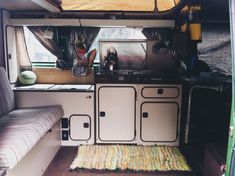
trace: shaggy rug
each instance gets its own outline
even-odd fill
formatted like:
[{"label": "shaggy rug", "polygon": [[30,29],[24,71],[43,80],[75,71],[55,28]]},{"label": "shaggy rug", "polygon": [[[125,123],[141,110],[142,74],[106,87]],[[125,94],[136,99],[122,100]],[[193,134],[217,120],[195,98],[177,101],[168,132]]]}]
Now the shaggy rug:
[{"label": "shaggy rug", "polygon": [[192,171],[191,170],[185,159],[177,147],[161,146],[143,146],[121,145],[94,145],[88,146],[80,146],[78,149],[77,155],[74,160],[70,166],[70,170],[83,169],[110,170],[122,170],[145,171],[188,171]]}]

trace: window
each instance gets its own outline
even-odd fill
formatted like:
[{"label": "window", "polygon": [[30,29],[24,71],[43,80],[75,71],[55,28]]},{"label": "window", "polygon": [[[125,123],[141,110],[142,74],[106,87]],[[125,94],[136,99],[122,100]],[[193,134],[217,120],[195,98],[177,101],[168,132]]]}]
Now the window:
[{"label": "window", "polygon": [[[58,58],[48,51],[40,42],[39,42],[31,31],[26,27],[24,27],[25,36],[26,40],[27,47],[29,54],[29,56],[34,67],[35,66],[51,66],[55,67],[55,63],[57,59]],[[94,62],[97,63],[99,62],[99,40],[102,39],[146,39],[146,37],[141,33],[142,29],[138,28],[122,28],[118,27],[120,28],[101,28],[99,33],[96,38],[89,51],[93,50],[91,49],[95,49],[97,50],[97,54]]]},{"label": "window", "polygon": [[101,28],[99,33],[91,47],[89,51],[93,50],[91,49],[95,49],[97,50],[97,54],[94,62],[97,63],[99,62],[99,40],[102,39],[146,39],[146,37],[141,33],[142,29],[136,28]]},{"label": "window", "polygon": [[49,51],[39,42],[31,31],[26,27],[24,27],[25,36],[27,48],[31,62],[32,62],[33,66],[55,66],[55,64],[57,57],[55,56]]}]

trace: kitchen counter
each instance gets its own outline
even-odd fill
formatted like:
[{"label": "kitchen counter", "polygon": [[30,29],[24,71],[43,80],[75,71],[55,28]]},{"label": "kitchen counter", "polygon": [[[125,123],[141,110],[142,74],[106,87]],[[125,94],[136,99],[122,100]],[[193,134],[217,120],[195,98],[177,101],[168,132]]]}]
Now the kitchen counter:
[{"label": "kitchen counter", "polygon": [[65,85],[47,84],[33,84],[35,85],[25,86],[16,87],[12,90],[17,91],[36,91],[51,92],[49,91],[56,92],[94,92],[94,85]]},{"label": "kitchen counter", "polygon": [[95,83],[102,83],[123,84],[184,84],[188,85],[203,84],[207,85],[222,84],[227,84],[231,83],[231,76],[227,76],[215,73],[203,73],[202,72],[200,76],[192,76],[182,75],[175,73],[158,73],[144,70],[136,72],[126,70],[128,71],[100,71],[96,72],[95,77]]},{"label": "kitchen counter", "polygon": [[231,84],[232,80],[232,77],[231,76],[227,76],[219,74],[211,74],[207,73],[209,74],[203,74],[200,76],[182,76],[182,80],[183,79],[185,84],[195,85],[196,84],[203,84],[207,85],[220,84]]},{"label": "kitchen counter", "polygon": [[[101,83],[124,84],[177,84],[190,85],[188,86],[195,85],[207,85],[205,86],[222,85],[231,84],[232,80],[231,76],[217,75],[209,74],[205,74],[201,76],[192,76],[173,74],[151,73],[141,73],[143,74],[135,73],[124,73],[120,72],[106,73],[98,72],[95,77],[95,84]],[[17,91],[38,91],[69,92],[94,92],[95,86],[91,84],[87,85],[81,84],[67,84],[63,85],[57,84],[33,84],[35,85],[25,86],[16,87],[12,90]]]}]

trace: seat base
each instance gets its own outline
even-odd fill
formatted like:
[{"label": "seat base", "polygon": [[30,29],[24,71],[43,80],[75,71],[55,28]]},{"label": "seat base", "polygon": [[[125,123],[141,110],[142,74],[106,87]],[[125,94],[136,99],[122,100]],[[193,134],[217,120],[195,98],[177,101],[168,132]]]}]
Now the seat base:
[{"label": "seat base", "polygon": [[61,145],[60,134],[60,121],[58,121],[53,127],[51,131],[46,134],[32,149],[13,169],[9,170],[7,170],[7,172],[6,176],[24,176],[29,175],[38,176],[42,176],[48,166],[53,159],[59,149]]}]

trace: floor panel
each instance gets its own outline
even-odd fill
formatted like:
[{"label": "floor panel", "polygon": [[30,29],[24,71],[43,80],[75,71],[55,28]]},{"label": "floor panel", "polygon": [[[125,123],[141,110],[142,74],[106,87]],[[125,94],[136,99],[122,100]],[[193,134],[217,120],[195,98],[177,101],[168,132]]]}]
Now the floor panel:
[{"label": "floor panel", "polygon": [[75,156],[77,151],[77,147],[61,147],[59,151],[47,169],[43,176],[78,176],[76,175],[83,176],[99,176],[103,175],[108,176],[140,176],[144,175],[149,176],[158,176],[156,175],[163,176],[192,176],[192,174],[178,174],[174,173],[164,174],[141,172],[121,171],[107,171],[81,170],[77,172],[71,172],[69,169],[69,167]]}]

